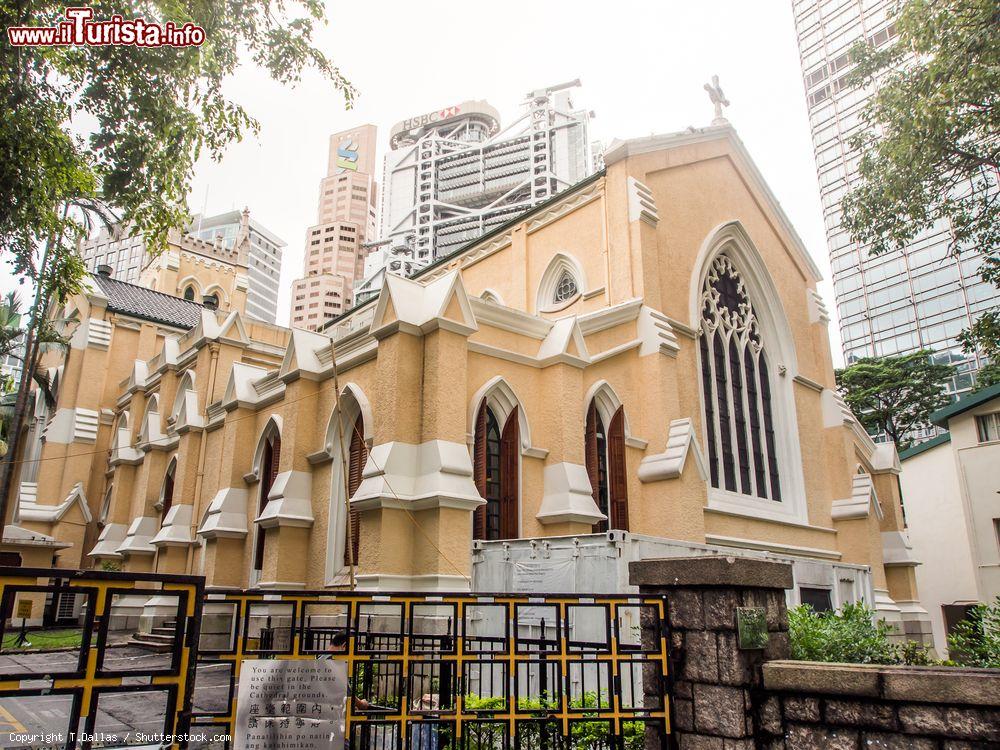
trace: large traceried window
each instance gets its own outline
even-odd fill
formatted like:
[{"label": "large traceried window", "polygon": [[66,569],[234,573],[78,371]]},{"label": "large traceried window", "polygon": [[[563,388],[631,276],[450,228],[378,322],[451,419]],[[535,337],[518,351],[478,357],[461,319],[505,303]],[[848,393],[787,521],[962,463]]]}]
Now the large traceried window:
[{"label": "large traceried window", "polygon": [[740,494],[777,501],[781,501],[781,486],[775,438],[771,383],[765,342],[761,336],[758,319],[744,281],[729,257],[720,252],[711,263],[701,294],[700,346],[702,383],[711,481],[713,487]]}]

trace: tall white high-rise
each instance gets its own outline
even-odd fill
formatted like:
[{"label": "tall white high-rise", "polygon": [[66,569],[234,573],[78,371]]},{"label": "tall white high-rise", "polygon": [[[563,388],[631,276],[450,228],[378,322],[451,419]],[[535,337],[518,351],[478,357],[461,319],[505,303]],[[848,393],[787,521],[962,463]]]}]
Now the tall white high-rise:
[{"label": "tall white high-rise", "polygon": [[847,75],[852,68],[848,50],[861,39],[876,47],[889,43],[897,36],[894,21],[895,0],[792,0],[816,160],[842,340],[847,363],[865,356],[887,356],[925,348],[934,349],[940,362],[956,364],[960,371],[948,387],[954,394],[971,388],[974,372],[982,363],[976,355],[965,355],[954,338],[986,309],[1000,303],[997,289],[981,281],[977,271],[981,260],[970,251],[957,258],[949,253],[950,229],[944,222],[914,239],[905,250],[871,258],[867,248],[852,242],[841,224],[841,200],[857,181],[860,155],[851,149],[849,139],[862,128],[861,114],[870,93],[847,84]]},{"label": "tall white high-rise", "polygon": [[570,90],[579,86],[579,80],[527,93],[522,116],[502,128],[498,111],[484,101],[468,101],[404,120],[390,130],[390,150],[385,159],[379,248],[367,258],[366,278],[357,291],[360,300],[380,287],[382,274],[420,268],[447,254],[592,174],[594,164],[588,135],[590,112],[574,107]]}]

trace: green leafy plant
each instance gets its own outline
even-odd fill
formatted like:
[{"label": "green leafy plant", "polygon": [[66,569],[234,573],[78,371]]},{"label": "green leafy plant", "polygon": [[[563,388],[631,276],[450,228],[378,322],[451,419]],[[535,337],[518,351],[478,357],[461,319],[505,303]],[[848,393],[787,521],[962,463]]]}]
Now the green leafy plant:
[{"label": "green leafy plant", "polygon": [[[204,155],[219,160],[229,145],[260,129],[252,114],[227,96],[228,82],[245,62],[252,62],[280,84],[296,84],[309,69],[318,74],[351,105],[357,92],[326,53],[314,44],[315,31],[326,22],[326,10],[321,0],[295,0],[277,3],[255,0],[234,0],[225,3],[113,0],[95,5],[95,21],[142,18],[146,23],[200,26],[205,32],[205,44],[181,48],[102,45],[0,46],[0,196],[0,254],[15,276],[32,287],[32,302],[23,325],[23,372],[9,425],[9,451],[0,465],[0,530],[13,479],[13,462],[28,409],[28,391],[38,360],[43,324],[67,298],[81,291],[87,270],[76,246],[97,225],[119,223],[144,236],[152,253],[163,251],[170,230],[183,227],[189,217],[186,204],[197,160]],[[53,25],[65,20],[66,4],[55,0],[0,0],[0,28]]]},{"label": "green leafy plant", "polygon": [[793,659],[826,662],[873,663],[893,663],[892,649],[888,639],[891,628],[883,621],[874,621],[874,612],[863,604],[847,604],[839,611],[818,613],[806,604],[789,610],[789,632]]},{"label": "green leafy plant", "polygon": [[952,659],[964,666],[991,668],[1000,668],[1000,596],[990,604],[980,604],[973,607],[965,619],[960,622],[949,637],[949,649]]},{"label": "green leafy plant", "polygon": [[862,603],[848,603],[841,610],[817,613],[807,604],[789,610],[789,633],[791,644],[792,658],[797,660],[870,664],[939,665],[943,663],[934,658],[925,645],[910,640],[895,644],[889,639],[893,629],[884,620],[876,619],[875,612]]},{"label": "green leafy plant", "polygon": [[[572,746],[578,750],[603,750],[608,747],[608,720],[596,720],[599,715],[596,710],[579,712],[580,719],[596,719],[592,721],[576,721],[571,724]],[[504,711],[507,700],[505,696],[481,696],[470,693],[463,696],[463,706],[465,710],[476,712]],[[555,697],[544,695],[530,698],[522,697],[518,699],[518,711],[533,713],[541,719],[560,705]],[[609,708],[611,699],[607,692],[587,691],[580,696],[569,701],[569,707],[575,710]],[[624,721],[621,726],[626,750],[639,750],[643,747],[645,724],[640,721]],[[521,747],[538,747],[542,729],[541,724],[525,724],[520,726]],[[471,750],[485,750],[494,746],[488,742],[479,744],[473,735],[469,745]]]}]

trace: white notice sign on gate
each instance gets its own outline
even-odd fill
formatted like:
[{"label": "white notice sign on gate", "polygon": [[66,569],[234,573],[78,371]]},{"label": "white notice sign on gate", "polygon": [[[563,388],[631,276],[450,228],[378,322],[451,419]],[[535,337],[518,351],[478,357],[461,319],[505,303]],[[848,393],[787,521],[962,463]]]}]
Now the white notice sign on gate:
[{"label": "white notice sign on gate", "polygon": [[235,750],[275,750],[279,749],[314,750],[344,747],[344,727],[345,703],[348,692],[347,664],[341,661],[327,660],[275,660],[244,660],[242,664],[238,687],[235,735]]}]

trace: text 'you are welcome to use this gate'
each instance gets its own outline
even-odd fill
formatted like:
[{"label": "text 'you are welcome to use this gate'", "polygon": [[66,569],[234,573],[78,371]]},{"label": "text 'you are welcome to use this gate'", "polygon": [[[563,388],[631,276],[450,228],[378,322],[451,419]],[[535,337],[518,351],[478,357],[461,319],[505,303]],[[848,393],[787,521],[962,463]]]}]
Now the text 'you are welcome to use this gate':
[{"label": "text 'you are welcome to use this gate'", "polygon": [[348,700],[345,727],[346,746],[360,750],[650,750],[667,747],[668,732],[666,607],[663,597],[629,596],[435,594],[431,595],[322,592],[208,592],[202,614],[191,730],[204,736],[236,736],[238,674],[245,659],[330,659],[346,661],[352,699]]}]

